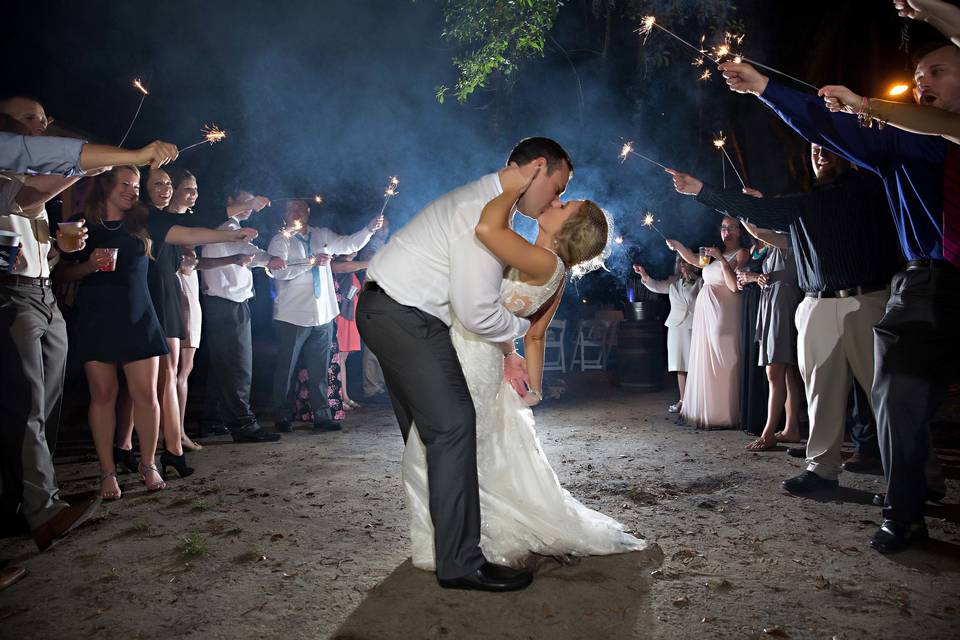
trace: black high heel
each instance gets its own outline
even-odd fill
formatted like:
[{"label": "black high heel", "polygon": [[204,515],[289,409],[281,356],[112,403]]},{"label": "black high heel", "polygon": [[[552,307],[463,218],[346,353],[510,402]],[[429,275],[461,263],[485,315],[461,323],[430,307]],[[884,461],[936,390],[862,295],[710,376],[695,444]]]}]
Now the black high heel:
[{"label": "black high heel", "polygon": [[133,449],[124,449],[114,446],[113,451],[113,459],[115,463],[123,466],[128,473],[138,473],[139,469],[139,465],[135,453]]},{"label": "black high heel", "polygon": [[162,470],[162,475],[165,475],[168,467],[173,467],[177,472],[180,478],[185,478],[194,473],[195,470],[191,467],[187,466],[185,454],[177,456],[165,449],[160,456],[160,467]]}]

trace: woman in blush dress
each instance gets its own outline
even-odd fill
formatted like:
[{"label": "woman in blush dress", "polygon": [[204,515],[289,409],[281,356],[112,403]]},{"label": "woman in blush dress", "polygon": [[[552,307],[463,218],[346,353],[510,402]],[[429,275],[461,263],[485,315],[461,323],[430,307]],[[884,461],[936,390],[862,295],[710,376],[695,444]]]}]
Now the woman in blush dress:
[{"label": "woman in blush dress", "polygon": [[[741,310],[735,270],[749,259],[747,252],[741,245],[741,226],[733,217],[724,217],[720,230],[723,249],[706,247],[701,251],[705,258],[713,261],[702,269],[703,286],[698,296],[693,319],[693,328],[687,384],[681,416],[699,429],[729,428],[737,425],[739,420],[739,395],[741,356],[740,331]],[[668,239],[667,245],[689,263],[700,267],[701,257],[676,240]]]}]

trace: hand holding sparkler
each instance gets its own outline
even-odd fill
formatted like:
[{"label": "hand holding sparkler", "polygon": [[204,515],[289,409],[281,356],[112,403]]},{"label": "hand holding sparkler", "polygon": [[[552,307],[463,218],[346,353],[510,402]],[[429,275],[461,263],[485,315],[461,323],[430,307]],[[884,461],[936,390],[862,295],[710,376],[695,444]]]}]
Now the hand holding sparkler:
[{"label": "hand holding sparkler", "polygon": [[383,226],[384,222],[384,215],[378,215],[373,218],[367,225],[368,230],[372,232],[376,232]]},{"label": "hand holding sparkler", "polygon": [[249,243],[258,236],[258,230],[251,228],[246,227],[230,232],[232,238],[227,241]]},{"label": "hand holding sparkler", "polygon": [[277,256],[272,256],[267,263],[266,268],[269,271],[277,271],[282,270],[287,268],[287,264],[285,260],[281,257]]},{"label": "hand holding sparkler", "polygon": [[673,176],[673,181],[675,189],[679,194],[698,196],[703,186],[703,182],[689,174],[678,171],[674,169],[666,169],[667,173]]},{"label": "hand holding sparkler", "polygon": [[752,66],[744,62],[724,62],[718,66],[731,90],[738,93],[750,93],[757,96],[761,96],[765,90],[769,81],[768,77],[763,75]]},{"label": "hand holding sparkler", "polygon": [[250,254],[236,254],[231,257],[235,266],[245,267],[250,264],[254,260],[254,256]]},{"label": "hand holding sparkler", "polygon": [[870,105],[862,96],[857,95],[845,86],[833,85],[829,85],[822,87],[817,94],[824,98],[826,107],[832,112],[855,113]]},{"label": "hand holding sparkler", "polygon": [[323,253],[319,253],[312,256],[311,260],[312,260],[311,264],[313,265],[324,266],[329,264],[333,256],[329,254]]},{"label": "hand holding sparkler", "polygon": [[650,278],[649,274],[643,266],[639,264],[634,264],[633,267],[634,272],[640,276],[643,283],[646,283]]},{"label": "hand holding sparkler", "polygon": [[179,153],[176,146],[162,141],[157,140],[142,148],[135,152],[135,164],[138,166],[148,165],[155,170],[177,159]]}]

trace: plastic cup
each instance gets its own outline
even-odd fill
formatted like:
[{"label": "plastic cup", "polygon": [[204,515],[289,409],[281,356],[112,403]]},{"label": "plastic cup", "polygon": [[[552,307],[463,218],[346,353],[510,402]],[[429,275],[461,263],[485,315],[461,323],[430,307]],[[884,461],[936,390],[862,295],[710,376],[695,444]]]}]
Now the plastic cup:
[{"label": "plastic cup", "polygon": [[110,259],[108,263],[100,267],[97,271],[110,272],[115,271],[118,251],[118,248],[94,248],[94,254],[99,255],[108,255]]},{"label": "plastic cup", "polygon": [[20,234],[10,231],[0,230],[0,271],[7,272],[12,272],[15,266],[21,240]]},{"label": "plastic cup", "polygon": [[710,256],[706,253],[707,247],[699,247],[699,265],[704,268],[710,264]]},{"label": "plastic cup", "polygon": [[61,222],[57,225],[60,232],[58,243],[61,250],[68,252],[78,251],[81,247],[81,236],[83,223],[79,221],[74,221],[70,222]]}]

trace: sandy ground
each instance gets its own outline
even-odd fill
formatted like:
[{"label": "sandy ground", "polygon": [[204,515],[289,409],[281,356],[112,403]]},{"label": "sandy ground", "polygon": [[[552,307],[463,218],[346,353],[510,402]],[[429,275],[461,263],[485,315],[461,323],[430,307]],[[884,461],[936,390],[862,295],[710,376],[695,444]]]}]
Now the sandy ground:
[{"label": "sandy ground", "polygon": [[[676,424],[663,410],[673,397],[668,393],[639,395],[617,389],[601,374],[579,378],[575,391],[536,410],[543,447],[565,485],[588,505],[614,516],[657,545],[648,552],[562,564],[544,558],[532,589],[518,595],[442,591],[429,575],[409,567],[399,472],[400,438],[391,414],[386,408],[368,408],[350,418],[343,432],[314,434],[303,428],[271,445],[239,445],[217,438],[191,459],[198,473],[157,494],[147,494],[133,476],[121,476],[125,497],[102,508],[97,519],[42,555],[24,537],[0,540],[0,557],[26,566],[31,575],[0,594],[0,638],[117,638],[474,638],[845,638],[960,637],[960,451],[940,451],[949,477],[947,504],[928,508],[932,542],[903,554],[887,558],[870,551],[865,542],[878,523],[879,509],[869,504],[872,493],[883,488],[881,477],[844,474],[842,491],[815,500],[791,497],[778,484],[801,469],[801,463],[780,452],[744,453],[747,436],[739,432],[699,432]],[[96,487],[96,464],[89,460],[57,467],[66,492]]]}]

